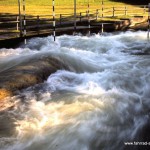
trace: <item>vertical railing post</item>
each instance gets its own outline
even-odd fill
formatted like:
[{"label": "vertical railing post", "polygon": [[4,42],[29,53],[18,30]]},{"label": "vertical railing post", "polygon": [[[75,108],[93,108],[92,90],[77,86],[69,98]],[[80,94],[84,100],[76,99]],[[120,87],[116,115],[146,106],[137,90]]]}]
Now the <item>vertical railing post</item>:
[{"label": "vertical railing post", "polygon": [[52,0],[53,11],[52,16],[53,14],[53,38],[55,42],[56,38],[55,35],[56,37],[56,33],[55,28],[56,30],[55,26],[55,22],[56,24],[55,19],[55,2],[56,1]]},{"label": "vertical railing post", "polygon": [[125,5],[125,16],[127,16],[127,7]]},{"label": "vertical railing post", "polygon": [[104,24],[102,22],[101,27],[101,33],[105,32],[104,31]]},{"label": "vertical railing post", "polygon": [[148,31],[147,38],[149,42],[150,39],[150,2],[148,5]]},{"label": "vertical railing post", "polygon": [[60,18],[59,21],[61,27],[62,24],[62,14],[60,14]]},{"label": "vertical railing post", "polygon": [[88,17],[88,11],[86,11],[86,17]]},{"label": "vertical railing post", "polygon": [[26,45],[26,7],[25,0],[23,0],[23,20],[24,32],[23,30],[24,34],[24,42]]},{"label": "vertical railing post", "polygon": [[146,6],[144,5],[143,12],[145,15],[146,11]]},{"label": "vertical railing post", "polygon": [[18,0],[18,6],[19,18],[19,25],[20,37],[22,37],[22,20],[21,13],[20,4],[20,0]]},{"label": "vertical railing post", "polygon": [[82,13],[80,11],[80,23],[82,20]]},{"label": "vertical railing post", "polygon": [[17,15],[16,19],[17,23],[16,29],[18,32],[19,28],[19,17]]},{"label": "vertical railing post", "polygon": [[76,0],[74,0],[74,35],[76,32]]},{"label": "vertical railing post", "polygon": [[113,12],[112,17],[115,17],[115,7],[113,5],[113,9],[112,12],[113,10],[112,14]]},{"label": "vertical railing post", "polygon": [[96,13],[96,20],[98,20],[99,14],[99,10],[97,8]]},{"label": "vertical railing post", "polygon": [[101,2],[102,8],[102,15],[101,15],[103,19],[104,15],[104,1],[102,0],[102,4]]},{"label": "vertical railing post", "polygon": [[37,34],[39,34],[39,23],[40,19],[38,15],[37,17]]}]

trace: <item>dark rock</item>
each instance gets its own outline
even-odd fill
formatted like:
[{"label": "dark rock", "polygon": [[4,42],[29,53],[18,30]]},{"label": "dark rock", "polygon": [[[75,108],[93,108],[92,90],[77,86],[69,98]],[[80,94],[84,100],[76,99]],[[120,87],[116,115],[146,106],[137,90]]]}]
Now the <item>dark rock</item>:
[{"label": "dark rock", "polygon": [[50,56],[42,55],[42,56],[38,54],[26,59],[25,59],[18,64],[9,68],[5,70],[0,72],[0,99],[2,99],[13,94],[15,91],[23,89],[36,84],[39,83],[40,83],[47,79],[48,76],[53,73],[60,69],[65,69],[69,70],[69,68],[65,65],[63,61],[58,58]]}]

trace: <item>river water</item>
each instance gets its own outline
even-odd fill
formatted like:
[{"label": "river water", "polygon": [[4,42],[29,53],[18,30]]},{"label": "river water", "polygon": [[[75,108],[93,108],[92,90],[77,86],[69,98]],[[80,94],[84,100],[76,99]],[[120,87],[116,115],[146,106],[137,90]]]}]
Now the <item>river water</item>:
[{"label": "river water", "polygon": [[[15,96],[9,98],[14,103],[15,107],[5,112],[0,113],[1,124],[4,126],[0,131],[0,149],[3,150],[122,150],[127,148],[125,142],[150,142],[148,132],[150,132],[150,57],[149,53],[150,49],[150,44],[147,40],[147,32],[137,31],[139,32],[131,32],[106,34],[102,36],[98,35],[93,35],[89,37],[80,35],[74,36],[63,35],[58,37],[54,44],[52,37],[39,38],[31,39],[28,43],[26,47],[22,46],[15,49],[0,49],[0,64],[9,62],[9,65],[20,59],[24,56],[29,56],[42,53],[46,55],[57,56],[63,60],[67,66],[69,66],[71,71],[65,70],[59,70],[49,76],[47,80],[42,83],[23,90]],[[132,147],[132,149],[138,149],[140,145]],[[9,66],[6,65],[3,69]]]}]

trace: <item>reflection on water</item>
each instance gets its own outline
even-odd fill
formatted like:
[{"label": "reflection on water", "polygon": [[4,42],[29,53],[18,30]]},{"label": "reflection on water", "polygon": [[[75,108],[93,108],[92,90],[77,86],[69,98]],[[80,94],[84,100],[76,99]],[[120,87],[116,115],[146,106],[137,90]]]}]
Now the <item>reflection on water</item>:
[{"label": "reflection on water", "polygon": [[[66,35],[58,37],[56,43],[52,43],[52,37],[42,38],[36,38],[29,41],[27,47],[15,49],[0,49],[0,55],[1,59],[0,64],[1,69],[8,69],[12,61],[16,62],[15,60],[19,61],[21,57],[25,59],[32,55],[39,54],[59,57],[66,65],[70,67],[73,72],[65,70],[59,70],[50,76],[44,83],[22,90],[17,96],[9,98],[15,104],[14,108],[0,114],[0,119],[2,123],[0,126],[0,145],[2,150],[90,150],[121,150],[127,148],[123,142],[138,141],[148,141],[149,137],[148,133],[149,129],[150,119],[149,113],[150,109],[150,66],[149,55],[132,55],[133,53],[141,51],[149,51],[150,45],[146,39],[146,32],[127,32],[116,35],[110,34],[102,37],[98,35],[89,37],[81,36],[68,36]],[[138,149],[138,147],[133,148]]]}]

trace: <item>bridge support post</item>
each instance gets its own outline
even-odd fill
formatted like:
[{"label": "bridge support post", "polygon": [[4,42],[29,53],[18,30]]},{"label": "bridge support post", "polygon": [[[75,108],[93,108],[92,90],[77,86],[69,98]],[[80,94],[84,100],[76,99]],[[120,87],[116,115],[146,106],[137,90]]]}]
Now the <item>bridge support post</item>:
[{"label": "bridge support post", "polygon": [[91,27],[90,22],[90,9],[89,0],[88,1],[88,12],[87,10],[88,14],[88,35],[90,35],[90,31]]},{"label": "bridge support post", "polygon": [[56,30],[55,32],[56,28],[55,15],[55,2],[56,1],[52,0],[53,12],[53,37],[55,42],[56,39],[55,35],[56,37]]},{"label": "bridge support post", "polygon": [[103,19],[104,15],[104,1],[102,0],[101,4],[102,6],[102,15],[101,15]]},{"label": "bridge support post", "polygon": [[24,30],[23,28],[24,32],[23,30],[24,40],[24,44],[26,44],[26,9],[25,0],[23,0],[23,26]]},{"label": "bridge support post", "polygon": [[101,33],[105,32],[104,31],[104,24],[102,22],[101,27]]}]

